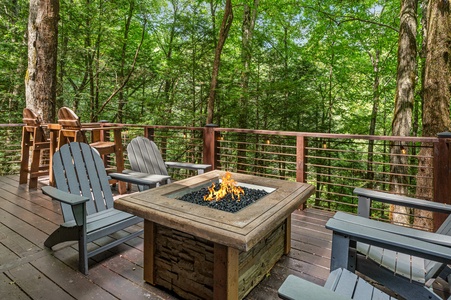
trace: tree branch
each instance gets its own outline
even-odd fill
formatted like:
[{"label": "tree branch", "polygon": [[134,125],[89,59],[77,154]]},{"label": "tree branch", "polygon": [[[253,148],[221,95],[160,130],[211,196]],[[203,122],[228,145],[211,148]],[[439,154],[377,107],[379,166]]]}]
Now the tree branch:
[{"label": "tree branch", "polygon": [[[370,20],[367,20],[348,15],[342,16],[337,16],[310,6],[304,6],[304,7],[317,12],[324,15],[332,21],[338,26],[345,22],[358,21],[363,23],[367,23],[376,25],[381,27],[385,27],[395,31],[395,32],[399,32],[400,31],[396,28],[392,26],[374,21]],[[342,18],[345,20],[340,20],[340,18]]]},{"label": "tree branch", "polygon": [[113,92],[103,104],[101,108],[97,111],[93,117],[94,121],[98,116],[118,93],[125,87],[134,71],[139,53],[144,40],[146,29],[145,31],[147,20],[146,18],[144,21],[143,27],[140,44],[139,45],[135,53],[131,69],[127,76],[120,86]]}]

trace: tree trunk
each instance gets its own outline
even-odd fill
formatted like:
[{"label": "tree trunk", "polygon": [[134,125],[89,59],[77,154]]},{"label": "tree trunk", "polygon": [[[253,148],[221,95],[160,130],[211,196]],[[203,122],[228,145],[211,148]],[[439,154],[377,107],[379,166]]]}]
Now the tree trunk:
[{"label": "tree trunk", "polygon": [[[449,1],[437,0],[430,0],[428,8],[427,19],[426,61],[425,65],[423,87],[423,136],[435,136],[441,132],[450,130],[450,119],[449,102],[451,98],[451,24],[450,5]],[[432,160],[420,159],[417,183],[417,197],[431,199],[433,190],[432,176]],[[414,226],[432,228],[432,224],[421,218],[415,218]],[[431,149],[422,148],[418,157],[429,156],[433,154]],[[415,216],[431,217],[431,213],[415,210]]]},{"label": "tree trunk", "polygon": [[[374,73],[373,92],[373,106],[372,111],[369,131],[369,135],[375,135],[376,124],[377,118],[378,108],[380,99],[379,92],[379,87],[380,83],[379,76],[379,59],[380,51],[376,49],[374,55],[368,51],[372,64]],[[374,172],[373,168],[374,146],[374,140],[369,140],[368,147],[367,177],[368,181],[368,188],[373,188]]]},{"label": "tree trunk", "polygon": [[56,87],[57,81],[56,73],[57,69],[57,52],[59,9],[59,0],[30,0],[30,4],[28,26],[28,68],[25,79],[26,106],[34,111],[41,116],[44,122],[53,122],[55,119]]},{"label": "tree trunk", "polygon": [[[241,62],[242,66],[241,77],[241,93],[239,101],[238,120],[238,128],[248,128],[249,83],[250,69],[252,57],[252,39],[259,2],[259,0],[253,0],[253,4],[251,7],[246,1],[244,5],[242,29]],[[246,147],[245,142],[247,137],[243,135],[238,135],[238,171],[245,171],[246,167],[246,152],[244,151]]]},{"label": "tree trunk", "polygon": [[208,100],[207,111],[207,117],[206,124],[213,123],[214,111],[214,104],[216,96],[216,90],[217,86],[220,63],[220,59],[223,47],[227,38],[230,29],[232,24],[233,18],[233,12],[232,7],[231,0],[226,0],[224,12],[224,16],[222,21],[217,46],[215,51],[215,55],[213,64],[211,81],[210,86],[210,91]]},{"label": "tree trunk", "polygon": [[[94,122],[93,117],[95,113],[96,109],[94,101],[95,95],[94,86],[95,88],[94,68],[93,63],[94,65],[95,50],[93,50],[91,38],[92,38],[91,32],[95,32],[100,33],[100,31],[95,30],[92,27],[92,25],[90,13],[85,15],[85,24],[86,32],[85,41],[86,55],[85,60],[87,76],[87,83],[89,87],[89,103],[90,107],[89,122]],[[73,108],[76,113],[78,108],[79,103],[75,101]],[[88,7],[91,3],[91,0],[87,0]]]},{"label": "tree trunk", "polygon": [[241,90],[240,101],[239,108],[240,106],[238,121],[239,128],[247,128],[248,114],[248,110],[247,108],[249,100],[249,82],[250,68],[252,57],[252,39],[259,2],[259,0],[253,0],[253,4],[251,7],[248,3],[244,3],[244,7],[242,29],[242,36],[241,59],[242,68],[241,77]]},{"label": "tree trunk", "polygon": [[[120,75],[120,81],[122,84],[125,80],[125,69],[126,59],[127,47],[130,29],[131,20],[133,16],[134,9],[134,5],[135,5],[134,1],[130,1],[128,14],[126,18],[124,32],[124,39],[122,47],[121,58],[121,64],[119,73]],[[116,122],[123,123],[123,110],[125,106],[127,101],[124,97],[124,91],[121,89],[118,96],[118,109],[117,113]]]},{"label": "tree trunk", "polygon": [[[401,3],[401,15],[398,45],[397,87],[396,89],[394,115],[392,126],[392,132],[393,136],[409,136],[412,129],[412,113],[414,101],[415,82],[416,74],[416,53],[417,55],[416,40],[417,22],[416,18],[417,6],[417,0],[403,0]],[[403,154],[407,151],[407,146],[397,142],[393,142],[391,146],[391,191],[397,194],[407,194],[406,184],[407,164],[407,156]],[[409,224],[409,216],[407,215],[410,211],[405,207],[401,206],[391,206],[390,210],[393,223],[405,224]]]},{"label": "tree trunk", "polygon": [[[167,69],[166,68],[164,82],[162,83],[164,92],[163,91],[164,103],[165,103],[164,114],[162,121],[162,125],[169,124],[169,119],[172,115],[173,103],[173,95],[174,84],[177,80],[173,74],[174,73]],[[165,53],[166,64],[168,69],[172,64],[172,57],[174,46],[174,41],[176,34],[177,25],[179,16],[179,5],[178,1],[171,1],[173,9],[172,20],[169,35],[169,39]]]},{"label": "tree trunk", "polygon": [[[100,92],[101,86],[99,73],[101,68],[101,46],[104,33],[103,24],[102,22],[98,22],[97,25],[93,25],[96,23],[89,21],[92,25],[97,27],[96,31],[96,35],[95,46],[92,52],[92,56],[90,72],[90,93],[93,109],[90,113],[90,122],[99,122],[98,113],[100,105]],[[102,12],[104,2],[100,1],[98,10]]]}]

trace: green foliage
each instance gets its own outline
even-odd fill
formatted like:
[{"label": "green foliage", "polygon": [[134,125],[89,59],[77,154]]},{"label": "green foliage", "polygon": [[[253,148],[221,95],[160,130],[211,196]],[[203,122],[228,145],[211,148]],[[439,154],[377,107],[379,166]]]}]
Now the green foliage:
[{"label": "green foliage", "polygon": [[24,80],[27,64],[27,43],[25,35],[28,13],[28,1],[12,1],[1,0],[0,5],[2,12],[0,18],[0,53],[0,123],[10,123],[21,122],[23,104],[25,101],[24,84]]},{"label": "green foliage", "polygon": [[[398,16],[399,3],[382,1],[283,1],[260,1],[251,46],[248,89],[243,89],[242,33],[243,7],[241,2],[233,3],[234,21],[222,53],[215,113],[219,125],[226,127],[239,127],[238,116],[245,116],[247,128],[367,134],[374,100],[378,102],[376,134],[386,134],[390,131],[395,83]],[[103,120],[146,124],[204,126],[214,53],[224,6],[221,1],[157,0],[84,1],[74,0],[60,0],[60,13],[58,60],[58,107],[64,105],[75,108],[82,121]],[[3,111],[14,112],[2,116],[4,122],[20,122],[20,112],[25,103],[23,82],[27,60],[26,35],[28,2],[20,1],[4,2],[3,6],[8,13],[0,16],[0,29],[4,38],[0,50],[0,104]],[[377,77],[380,82],[377,92],[372,89]],[[376,72],[374,59],[377,52],[379,56]],[[247,99],[246,106],[242,107],[242,99]]]}]

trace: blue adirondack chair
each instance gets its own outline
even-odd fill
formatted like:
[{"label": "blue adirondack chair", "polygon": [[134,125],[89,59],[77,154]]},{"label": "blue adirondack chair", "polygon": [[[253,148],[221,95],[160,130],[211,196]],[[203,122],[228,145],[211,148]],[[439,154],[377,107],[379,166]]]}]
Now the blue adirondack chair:
[{"label": "blue adirondack chair", "polygon": [[[144,178],[155,178],[154,182],[149,183],[151,184],[137,185],[140,191],[147,189],[161,183],[170,183],[170,177],[168,174],[167,168],[174,168],[196,170],[198,174],[202,174],[212,166],[208,164],[185,163],[181,162],[165,162],[162,157],[160,151],[155,143],[147,138],[143,137],[136,137],[128,144],[127,149],[128,159],[132,170],[124,170],[122,174],[123,178],[129,177]],[[119,175],[113,174],[112,177],[119,179]]]},{"label": "blue adirondack chair", "polygon": [[142,219],[130,214],[113,208],[113,197],[109,183],[109,178],[106,172],[103,161],[95,149],[84,143],[73,142],[63,146],[53,156],[53,168],[56,187],[46,186],[42,188],[43,193],[60,202],[64,221],[45,241],[44,245],[50,248],[60,243],[68,241],[78,241],[79,249],[79,269],[83,274],[88,274],[88,259],[93,256],[109,249],[142,234],[144,230],[135,230],[122,237],[88,252],[87,244],[141,222]]},{"label": "blue adirondack chair", "polygon": [[451,215],[447,218],[441,227],[434,233],[405,227],[369,219],[370,201],[375,201],[450,214],[451,206],[423,200],[360,188],[356,188],[354,192],[359,197],[358,216],[337,212],[333,218],[328,221],[325,227],[334,231],[333,240],[331,266],[331,270],[342,267],[358,271],[386,286],[407,299],[411,298],[440,299],[432,291],[430,287],[437,277],[447,278],[450,270],[447,266],[451,261]]}]

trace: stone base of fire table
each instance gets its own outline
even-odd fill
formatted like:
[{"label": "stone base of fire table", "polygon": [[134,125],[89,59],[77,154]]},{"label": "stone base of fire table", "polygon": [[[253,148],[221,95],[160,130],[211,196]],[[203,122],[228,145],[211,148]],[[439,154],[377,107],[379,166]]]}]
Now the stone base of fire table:
[{"label": "stone base of fire table", "polygon": [[153,284],[161,286],[173,291],[185,299],[227,299],[243,299],[270,271],[286,250],[287,226],[287,220],[284,221],[251,249],[246,252],[214,243],[204,239],[176,230],[150,222],[146,222],[146,227],[153,227],[149,230],[154,233],[153,237],[144,237],[149,247],[144,250],[153,252],[153,263],[145,262],[145,280]]}]

